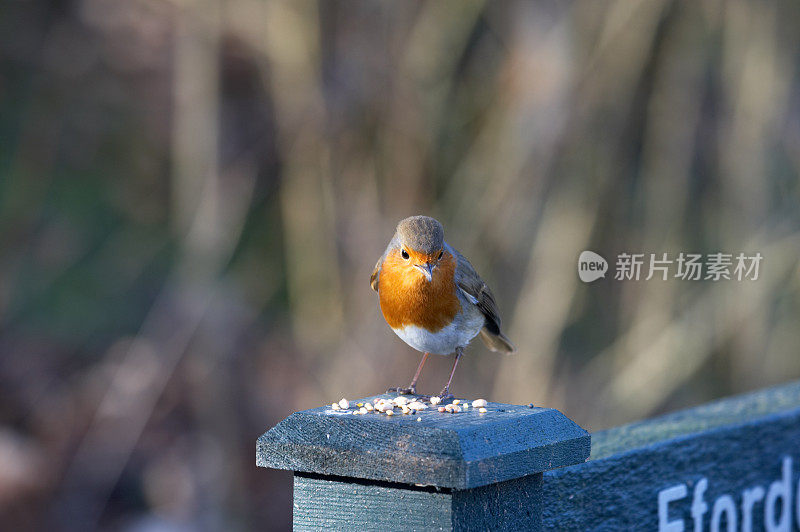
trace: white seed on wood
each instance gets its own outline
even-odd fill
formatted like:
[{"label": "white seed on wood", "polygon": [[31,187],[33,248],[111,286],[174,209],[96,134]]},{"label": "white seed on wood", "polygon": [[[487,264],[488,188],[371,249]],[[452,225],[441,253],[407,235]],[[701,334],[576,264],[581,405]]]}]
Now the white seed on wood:
[{"label": "white seed on wood", "polygon": [[362,406],[359,410],[359,411],[361,414],[365,414],[369,411],[368,410],[367,408]]},{"label": "white seed on wood", "polygon": [[430,398],[430,403],[433,405],[439,404],[441,402],[441,398],[437,396],[434,396]]},{"label": "white seed on wood", "polygon": [[429,407],[420,401],[415,401],[410,403],[407,406],[410,408],[418,410],[423,410]]},{"label": "white seed on wood", "polygon": [[460,404],[460,400],[458,399],[456,399],[452,401],[453,406],[454,405],[458,405]]},{"label": "white seed on wood", "polygon": [[418,417],[417,420],[417,422],[421,422],[422,418],[421,420],[421,417]]},{"label": "white seed on wood", "polygon": [[438,406],[438,412],[446,412],[445,407],[440,406],[439,408]]},{"label": "white seed on wood", "polygon": [[408,399],[407,398],[402,396],[397,396],[393,401],[396,405],[401,406],[402,406],[408,403]]},{"label": "white seed on wood", "polygon": [[340,407],[338,403],[333,403],[331,406],[332,409],[335,410],[340,410]]},{"label": "white seed on wood", "polygon": [[343,409],[348,409],[350,405],[348,400],[344,398],[343,398],[338,402],[339,406]]},{"label": "white seed on wood", "polygon": [[487,406],[488,402],[484,399],[477,399],[472,402],[472,407],[476,408],[483,407]]},{"label": "white seed on wood", "polygon": [[481,407],[479,410],[480,413],[486,413],[487,411],[488,410],[484,407]]},{"label": "white seed on wood", "polygon": [[462,408],[460,406],[456,405],[454,405],[452,411],[456,413],[462,412]]},{"label": "white seed on wood", "polygon": [[391,416],[395,413],[394,412],[392,409],[387,409],[386,411],[386,415]]},{"label": "white seed on wood", "polygon": [[372,404],[370,403],[366,403],[364,407],[367,411],[372,411],[374,408]]}]

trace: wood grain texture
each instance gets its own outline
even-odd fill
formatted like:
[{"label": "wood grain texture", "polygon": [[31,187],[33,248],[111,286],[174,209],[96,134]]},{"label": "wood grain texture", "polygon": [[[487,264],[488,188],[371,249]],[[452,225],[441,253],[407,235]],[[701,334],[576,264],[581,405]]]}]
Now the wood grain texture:
[{"label": "wood grain texture", "polygon": [[359,416],[323,408],[294,413],[258,439],[256,460],[258,466],[321,474],[459,489],[467,489],[504,481],[582,462],[588,457],[590,445],[588,433],[556,410],[494,403],[489,403],[486,415],[473,410],[456,414],[443,414],[431,408],[412,416],[397,415],[390,417],[376,413]]},{"label": "wood grain texture", "polygon": [[316,478],[294,475],[293,529],[297,531],[340,530],[450,530],[452,525],[452,494],[449,490],[439,493],[384,485],[349,482],[324,478]]},{"label": "wood grain texture", "polygon": [[[772,484],[782,478],[782,463],[788,457],[794,466],[789,480],[792,530],[800,528],[800,506],[798,490],[800,473],[800,382],[780,387],[716,402],[658,418],[593,434],[591,459],[583,464],[545,473],[543,490],[544,528],[562,530],[659,530],[658,493],[664,489],[682,484],[686,486],[688,496],[669,505],[668,520],[683,520],[686,530],[694,529],[691,507],[695,488],[702,479],[706,479],[707,488],[704,499],[709,508],[702,524],[708,529],[714,500],[729,494],[735,506],[739,528],[744,522],[743,491],[762,488],[766,493]],[[754,504],[751,517],[753,530],[764,530],[765,504],[763,500]]]},{"label": "wood grain texture", "polygon": [[293,529],[299,531],[340,530],[411,531],[435,530],[460,531],[520,531],[541,529],[541,506],[540,502],[542,475],[538,474],[467,490],[426,490],[400,484],[379,483],[375,481],[351,482],[337,478],[310,477],[297,474],[294,481]]}]

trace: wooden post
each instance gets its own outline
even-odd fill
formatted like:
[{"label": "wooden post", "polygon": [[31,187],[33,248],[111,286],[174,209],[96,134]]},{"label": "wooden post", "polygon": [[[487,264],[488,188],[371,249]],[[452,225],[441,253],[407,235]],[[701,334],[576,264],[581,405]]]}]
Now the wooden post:
[{"label": "wooden post", "polygon": [[[540,530],[542,526],[542,472],[586,461],[590,450],[590,435],[557,410],[495,403],[489,403],[485,414],[474,409],[454,414],[441,413],[432,408],[410,415],[388,416],[376,413],[355,416],[352,409],[346,411],[318,408],[294,413],[258,439],[256,465],[295,471],[293,524],[296,530],[342,529],[351,530]],[[372,396],[358,402],[372,401]]]}]

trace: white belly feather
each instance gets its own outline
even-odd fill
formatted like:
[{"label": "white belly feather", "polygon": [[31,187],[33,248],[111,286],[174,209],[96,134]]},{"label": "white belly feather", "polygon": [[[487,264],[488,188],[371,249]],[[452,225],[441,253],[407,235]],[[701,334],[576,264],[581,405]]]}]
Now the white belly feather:
[{"label": "white belly feather", "polygon": [[431,332],[424,328],[412,325],[392,329],[401,339],[416,350],[436,354],[447,355],[453,353],[457,347],[464,347],[479,333],[485,322],[484,317],[478,312],[465,312],[459,314],[454,321],[436,332]]}]

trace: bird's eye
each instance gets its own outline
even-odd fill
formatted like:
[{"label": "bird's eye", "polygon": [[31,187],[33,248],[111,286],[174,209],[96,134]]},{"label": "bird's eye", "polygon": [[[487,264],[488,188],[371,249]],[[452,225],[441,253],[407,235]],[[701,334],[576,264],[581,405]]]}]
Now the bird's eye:
[{"label": "bird's eye", "polygon": [[443,256],[443,251],[444,250],[440,251],[439,256],[438,254],[437,260],[441,260]]},{"label": "bird's eye", "polygon": [[408,253],[405,249],[402,249],[401,252],[402,258],[406,260],[408,260],[410,257]]}]

